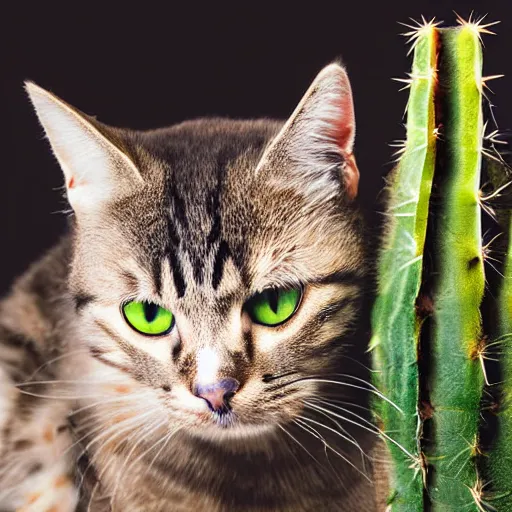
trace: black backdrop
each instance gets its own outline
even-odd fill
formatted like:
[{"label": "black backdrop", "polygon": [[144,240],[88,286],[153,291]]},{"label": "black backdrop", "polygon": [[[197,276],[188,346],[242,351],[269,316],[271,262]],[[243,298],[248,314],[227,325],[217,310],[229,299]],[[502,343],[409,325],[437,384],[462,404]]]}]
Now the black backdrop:
[{"label": "black backdrop", "polygon": [[[149,2],[126,2],[116,7],[105,0],[100,8],[86,2],[70,2],[58,9],[39,1],[35,7],[23,2],[21,8],[4,7],[0,11],[4,27],[0,30],[1,134],[0,189],[0,294],[4,293],[15,276],[22,272],[42,251],[55,243],[65,226],[60,188],[61,176],[22,88],[22,80],[29,78],[106,123],[140,129],[157,127],[200,116],[219,115],[241,118],[264,116],[283,118],[290,113],[317,72],[333,59],[341,57],[349,70],[354,90],[358,128],[356,154],[362,175],[360,196],[364,208],[372,212],[393,152],[388,143],[403,136],[402,116],[407,96],[391,78],[404,76],[410,64],[400,33],[406,30],[397,23],[423,15],[455,23],[454,10],[467,17],[471,11],[503,22],[495,28],[498,36],[485,36],[486,54],[484,73],[490,75],[502,73],[508,76],[491,84],[495,92],[496,116],[501,128],[512,128],[512,1],[406,1],[372,2],[339,0],[328,6],[319,2],[288,2],[288,5],[241,2],[234,8],[224,2],[186,3],[167,1],[165,8],[152,7]],[[380,217],[370,215],[371,223]]]}]

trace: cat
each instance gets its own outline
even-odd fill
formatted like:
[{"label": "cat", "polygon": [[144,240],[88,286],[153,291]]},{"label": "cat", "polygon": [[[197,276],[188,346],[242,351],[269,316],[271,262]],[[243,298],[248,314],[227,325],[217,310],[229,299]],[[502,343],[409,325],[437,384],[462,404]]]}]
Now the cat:
[{"label": "cat", "polygon": [[0,304],[0,510],[24,512],[118,511],[129,512],[193,511],[370,511],[383,509],[383,465],[375,454],[379,445],[368,412],[368,398],[372,391],[365,362],[364,298],[371,264],[365,248],[365,229],[356,199],[359,175],[353,152],[355,123],[351,86],[344,66],[334,63],[322,69],[287,122],[271,120],[200,119],[146,132],[108,127],[29,81],[25,87],[64,175],[70,207],[69,231],[54,248],[16,281],[11,292]]}]

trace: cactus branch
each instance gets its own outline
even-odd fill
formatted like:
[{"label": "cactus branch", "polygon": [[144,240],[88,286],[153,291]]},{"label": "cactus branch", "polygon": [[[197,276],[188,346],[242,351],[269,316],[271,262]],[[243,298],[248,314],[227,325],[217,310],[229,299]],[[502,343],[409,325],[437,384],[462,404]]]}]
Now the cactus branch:
[{"label": "cactus branch", "polygon": [[380,270],[379,296],[375,305],[373,319],[374,333],[371,344],[377,369],[376,380],[383,392],[404,411],[400,414],[385,403],[376,406],[381,425],[396,469],[392,476],[392,491],[390,497],[390,511],[423,511],[423,488],[426,478],[425,463],[420,445],[422,426],[419,410],[418,342],[422,318],[417,314],[416,303],[421,283],[429,200],[435,165],[435,153],[438,133],[435,117],[434,93],[437,86],[437,25],[432,21],[412,28],[411,38],[414,50],[413,69],[408,78],[404,80],[410,89],[407,118],[407,140],[399,145],[400,159],[392,181],[389,214],[390,224],[387,244],[381,257]]}]

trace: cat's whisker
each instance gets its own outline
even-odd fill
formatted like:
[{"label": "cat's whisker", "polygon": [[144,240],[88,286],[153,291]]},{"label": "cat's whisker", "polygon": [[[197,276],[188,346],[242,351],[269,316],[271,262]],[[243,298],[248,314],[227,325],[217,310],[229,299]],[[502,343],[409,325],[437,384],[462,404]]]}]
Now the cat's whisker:
[{"label": "cat's whisker", "polygon": [[[366,388],[350,383],[326,379],[312,378],[306,377],[300,380],[303,380],[332,384],[345,386],[362,390],[363,391],[369,392],[374,394],[388,403],[398,411],[403,414],[403,412],[398,405],[397,405],[375,388],[375,390],[373,386],[370,388]],[[364,380],[363,383],[368,384]]]},{"label": "cat's whisker", "polygon": [[[13,479],[9,477],[19,474],[23,469],[26,465],[26,461],[19,458],[14,458],[16,459],[10,461],[2,471],[0,475],[5,476],[7,473],[8,477],[8,481]],[[20,481],[16,477],[14,484],[0,491],[0,500],[2,500],[7,498],[18,490],[24,485],[24,481]]]},{"label": "cat's whisker", "polygon": [[[0,476],[2,476],[6,474],[14,474],[16,473],[15,469],[18,468],[22,467],[23,463],[23,461],[18,459],[16,459],[9,461],[9,462],[0,472]],[[2,496],[1,493],[0,496]]]},{"label": "cat's whisker", "polygon": [[328,455],[328,449],[332,449],[328,444],[325,439],[316,429],[305,423],[301,420],[299,418],[295,418],[293,421],[296,425],[307,433],[314,436],[316,438],[324,445],[324,450],[326,459],[333,472],[334,476],[338,479],[341,485],[344,485],[336,469],[332,464],[330,459]]},{"label": "cat's whisker", "polygon": [[325,453],[327,457],[327,454],[328,444],[325,439],[317,430],[312,427],[311,427],[301,420],[302,416],[299,416],[293,420],[294,423],[307,432],[315,437],[320,441],[321,441],[324,446]]},{"label": "cat's whisker", "polygon": [[[110,437],[97,449],[90,462],[89,465],[93,464],[94,462],[99,456],[104,447],[112,443],[112,441],[118,437],[129,429],[124,428],[123,430],[114,435]],[[120,441],[123,442],[131,440],[138,432],[138,430],[145,430],[145,424],[136,425],[133,431]],[[98,484],[102,481],[103,476],[111,465],[116,461],[115,457],[112,457],[104,466],[98,476]],[[85,473],[87,472],[88,466],[85,471],[82,477],[82,480],[79,487],[82,485],[85,477]],[[131,430],[132,426],[129,427]]]},{"label": "cat's whisker", "polygon": [[120,425],[136,416],[130,408],[126,406],[126,409],[118,409],[115,411],[109,411],[105,413],[102,410],[92,415],[88,415],[87,420],[80,423],[77,427],[72,430],[79,435],[84,431],[89,431],[91,434],[91,428],[98,424],[98,428],[109,428],[115,425]]},{"label": "cat's whisker", "polygon": [[58,400],[67,400],[76,401],[86,399],[99,398],[103,395],[92,395],[66,396],[39,394],[29,392],[18,388],[18,391],[23,394],[34,397],[39,398]]},{"label": "cat's whisker", "polygon": [[[307,450],[307,448],[299,441],[280,424],[278,422],[277,426],[288,436],[304,450],[314,461],[320,465],[322,464]],[[298,460],[297,462],[300,464]]]},{"label": "cat's whisker", "polygon": [[[307,402],[305,402],[308,406],[318,411],[320,409],[327,413],[332,415],[357,426],[365,430],[384,437],[395,445],[414,462],[417,462],[417,458],[412,454],[408,450],[395,440],[383,431],[377,427],[370,423],[373,428],[370,428],[357,422],[333,412],[333,411],[324,408]],[[364,420],[365,422],[368,420]]]},{"label": "cat's whisker", "polygon": [[[139,420],[143,418],[138,418],[140,425],[129,425],[119,430],[105,440],[98,448],[90,460],[86,468],[81,476],[81,479],[78,488],[79,489],[83,486],[87,472],[94,464],[99,457],[102,451],[108,446],[112,444],[114,440],[118,438],[128,431],[133,430],[133,431],[122,439],[121,442],[128,441],[137,434],[138,430],[144,430],[145,425]],[[112,457],[111,461],[106,464],[97,479],[101,482],[103,475],[111,464],[116,460]],[[114,425],[108,429],[108,434],[118,425]],[[78,458],[88,451],[86,448]]]},{"label": "cat's whisker", "polygon": [[[351,378],[368,386],[367,388],[348,382],[344,382],[332,379],[328,379],[321,375],[314,375],[301,377],[278,385],[267,390],[267,392],[272,392],[290,385],[301,382],[316,382],[339,385],[361,390],[362,391],[369,392],[377,396],[388,403],[402,414],[403,412],[398,405],[397,405],[376,388],[374,385],[358,377],[348,374],[334,374]],[[327,375],[333,375],[332,373]]]},{"label": "cat's whisker", "polygon": [[331,373],[326,375],[334,375],[351,379],[355,380],[359,382],[368,386],[369,388],[374,390],[380,392],[380,391],[375,385],[370,382],[366,380],[351,374],[343,373]]},{"label": "cat's whisker", "polygon": [[[348,360],[354,363],[363,369],[369,374],[371,374],[375,371],[372,367],[365,364],[363,362],[356,358],[348,355],[349,354],[344,354],[343,357],[344,360]],[[338,372],[338,375],[350,375],[348,374],[339,374]]]},{"label": "cat's whisker", "polygon": [[348,433],[345,428],[342,427],[340,423],[324,412],[318,410],[318,413],[322,415],[328,419],[336,425],[340,429],[339,433],[337,430],[338,435],[344,439],[347,442],[355,446],[360,452],[363,458],[367,455],[365,453],[362,449],[360,445],[353,436]]},{"label": "cat's whisker", "polygon": [[110,404],[114,402],[121,402],[125,400],[130,400],[140,399],[143,393],[131,393],[128,395],[116,396],[105,400],[105,399],[82,407],[74,410],[68,414],[68,417],[71,417],[82,412],[95,407],[102,405]]},{"label": "cat's whisker", "polygon": [[344,407],[339,406],[332,403],[333,401],[329,400],[329,401],[317,398],[315,398],[314,401],[321,403],[327,406],[331,406],[335,408],[353,416],[357,418],[363,422],[367,425],[378,430],[380,435],[381,432],[376,425],[366,418]]},{"label": "cat's whisker", "polygon": [[[325,392],[322,396],[325,398],[329,398],[328,402],[331,403],[337,403],[345,405],[348,407],[352,407],[363,410],[369,413],[373,413],[372,412],[371,408],[363,405],[348,401],[339,399],[337,398],[330,398],[329,394]],[[319,397],[313,397],[316,399]]]},{"label": "cat's whisker", "polygon": [[[101,412],[96,413],[90,417],[88,422],[82,423],[79,428],[73,430],[75,432],[79,432],[84,430],[88,433],[81,437],[68,448],[65,453],[98,431],[98,430],[105,429],[105,434],[108,434],[112,430],[125,426],[126,423],[135,423],[140,420],[138,415],[133,414],[132,409],[128,403],[127,406],[127,412],[129,416],[117,422],[118,418],[124,413],[117,411],[113,412],[111,418],[106,418],[105,414]],[[112,419],[117,420],[109,428],[105,428],[108,424],[112,422]],[[80,453],[78,458],[82,456],[87,450],[87,448]],[[98,423],[99,423],[99,425],[92,429],[90,428]]]},{"label": "cat's whisker", "polygon": [[384,433],[377,427],[370,422],[362,418],[361,418],[364,422],[369,424],[371,426],[367,426],[334,412],[331,410],[309,402],[304,400],[305,405],[316,410],[316,411],[320,412],[320,411],[338,418],[375,434],[379,434],[384,435]]},{"label": "cat's whisker", "polygon": [[115,384],[104,380],[44,380],[42,381],[27,381],[19,383],[15,383],[14,386],[18,388],[24,387],[28,387],[38,385],[49,385],[66,384],[70,384],[74,385],[81,384],[85,385],[96,384],[104,388],[105,388],[109,385]]},{"label": "cat's whisker", "polygon": [[171,439],[182,427],[178,427],[178,428],[168,433],[165,437],[165,441],[156,454],[153,458],[148,467],[146,470],[146,474],[150,472],[151,468]]},{"label": "cat's whisker", "polygon": [[[367,419],[348,409],[334,405],[332,403],[340,403],[349,406],[355,407],[363,410],[368,412],[372,412],[370,408],[342,400],[331,399],[327,401],[316,397],[308,399],[310,400],[322,403],[326,405],[331,405],[336,408],[354,416],[368,425],[376,429],[376,434],[387,438],[387,434],[382,431],[373,423]],[[377,460],[374,456],[370,456],[368,453],[364,455],[372,460]],[[379,459],[380,462],[387,462],[387,459]],[[325,415],[327,413],[322,413]]]},{"label": "cat's whisker", "polygon": [[[92,446],[105,437],[110,435],[114,431],[116,431],[114,435],[107,438],[107,439],[101,446],[101,448],[107,446],[115,439],[116,439],[124,433],[129,430],[137,427],[137,424],[141,424],[143,427],[142,420],[152,414],[152,410],[141,415],[138,415],[113,425],[96,436],[89,442],[78,456],[77,460],[81,458],[84,454],[88,452]],[[93,462],[100,452],[99,448],[92,458],[89,464]],[[86,470],[84,474],[85,477]]]},{"label": "cat's whisker", "polygon": [[[320,422],[319,421],[319,426],[321,425],[335,433],[339,436],[345,441],[355,446],[360,453],[363,460],[364,465],[364,457],[368,457],[364,451],[354,437],[348,434],[346,430],[336,421],[328,415],[319,411],[316,413],[320,413],[336,425],[341,431],[338,431]],[[312,421],[317,421],[312,418],[308,418]],[[307,419],[304,416],[303,419]]]},{"label": "cat's whisker", "polygon": [[87,512],[92,512],[91,508],[90,508],[95,496],[97,490],[100,484],[100,480],[98,480],[95,484],[90,496],[89,501],[87,508]]},{"label": "cat's whisker", "polygon": [[[91,496],[89,497],[89,501],[86,512],[95,512],[91,510],[91,506],[96,495],[97,489],[100,488],[101,484],[101,480],[98,479],[98,480],[95,484],[91,493]],[[107,496],[100,496],[97,501],[103,501],[110,498]]]},{"label": "cat's whisker", "polygon": [[[81,437],[70,445],[63,453],[62,455],[64,456],[88,437],[104,427],[105,426],[100,424],[100,425],[95,428],[94,427],[91,431],[89,428],[90,426],[95,424],[97,422],[90,422],[85,425],[82,426],[82,429],[86,429],[87,430],[87,434]],[[85,452],[82,452],[81,456]]]},{"label": "cat's whisker", "polygon": [[88,415],[88,421],[80,423],[79,427],[74,429],[75,432],[80,432],[83,430],[88,430],[92,424],[93,425],[99,422],[103,428],[109,426],[113,427],[122,425],[129,421],[135,421],[145,412],[144,416],[156,412],[149,406],[145,407],[140,404],[137,404],[137,412],[134,412],[133,404],[129,403],[126,404],[121,402],[116,404],[116,407],[107,411],[99,410],[95,413],[91,415]]},{"label": "cat's whisker", "polygon": [[48,366],[56,362],[69,357],[82,353],[89,353],[89,349],[85,349],[81,348],[83,349],[79,349],[64,353],[47,361],[36,369],[34,372],[27,377],[26,381],[29,381],[42,370]]},{"label": "cat's whisker", "polygon": [[[371,482],[371,479],[347,457],[326,443],[326,446],[341,458],[354,469],[360,473],[366,479]],[[300,416],[300,418],[307,422],[313,423],[324,428],[331,431],[336,434],[341,435],[338,431],[322,423],[312,419],[305,416]],[[340,436],[343,437],[345,436]]]},{"label": "cat's whisker", "polygon": [[154,425],[150,425],[146,427],[147,433],[141,436],[140,438],[133,446],[126,457],[121,467],[118,472],[118,476],[112,492],[112,496],[110,501],[110,505],[112,509],[112,512],[114,512],[114,506],[118,488],[122,478],[125,467],[126,468],[131,456],[140,444],[144,442],[147,438],[167,423],[167,420],[163,420]]},{"label": "cat's whisker", "polygon": [[328,444],[325,439],[315,428],[298,418],[297,417],[294,421],[298,426],[302,427],[305,431],[309,433],[318,439],[323,443],[324,447],[325,455],[328,462],[333,471],[333,473],[339,481],[342,486],[343,482],[340,477],[337,470],[332,464],[330,459],[328,455],[328,449],[333,449]]},{"label": "cat's whisker", "polygon": [[[103,443],[100,446],[96,451],[83,472],[81,472],[80,480],[78,486],[78,491],[83,487],[89,468],[94,466],[94,462],[99,456],[102,450],[112,442],[112,440],[118,437],[128,430],[135,430],[125,438],[123,440],[131,438],[135,434],[137,427],[130,426],[129,428],[122,429],[122,431],[118,432],[111,436]],[[111,463],[115,461],[115,457],[112,457],[102,470],[102,473],[98,477],[98,482],[101,482],[101,477]],[[80,455],[77,460],[79,460],[86,451],[84,450]]]}]

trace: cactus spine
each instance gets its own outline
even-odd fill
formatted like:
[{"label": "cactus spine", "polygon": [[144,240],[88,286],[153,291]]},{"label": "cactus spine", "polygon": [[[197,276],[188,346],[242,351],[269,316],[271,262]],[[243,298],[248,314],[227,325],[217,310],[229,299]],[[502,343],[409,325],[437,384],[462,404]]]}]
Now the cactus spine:
[{"label": "cactus spine", "polygon": [[[500,324],[498,339],[504,384],[499,419],[499,431],[488,457],[482,457],[480,438],[483,389],[487,379],[485,362],[492,344],[486,347],[482,324],[481,306],[485,293],[484,249],[482,245],[481,213],[483,202],[481,194],[481,164],[484,144],[482,56],[480,36],[490,30],[479,21],[466,22],[459,18],[459,27],[442,29],[432,22],[423,24],[410,33],[415,45],[407,119],[407,138],[390,186],[389,219],[379,263],[379,288],[372,315],[373,334],[370,347],[373,352],[376,386],[389,401],[374,402],[376,421],[388,445],[391,461],[389,511],[421,511],[426,509],[441,512],[498,510],[511,512],[512,508],[512,253],[508,254],[505,266],[505,279],[499,296]],[[431,255],[432,263],[426,264],[424,251]],[[508,229],[512,237],[510,214]]]}]

